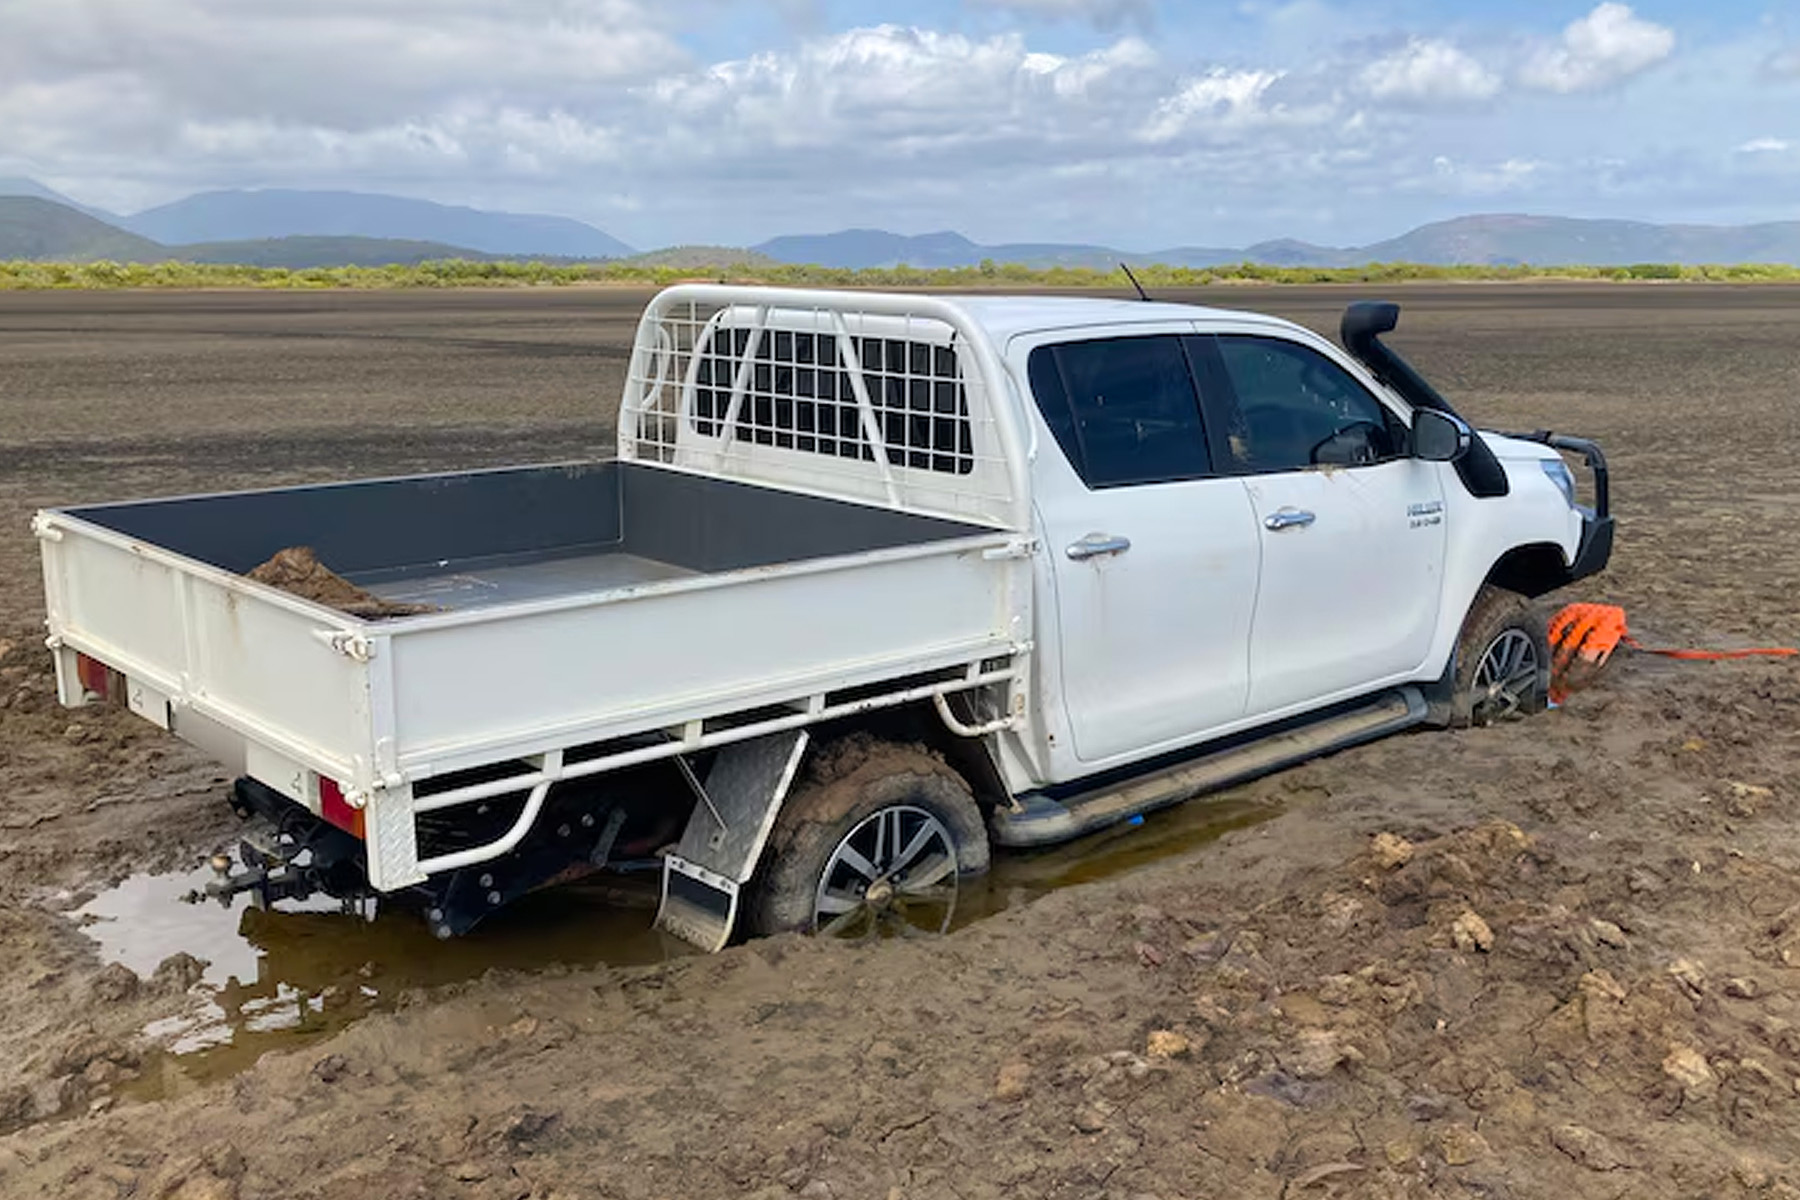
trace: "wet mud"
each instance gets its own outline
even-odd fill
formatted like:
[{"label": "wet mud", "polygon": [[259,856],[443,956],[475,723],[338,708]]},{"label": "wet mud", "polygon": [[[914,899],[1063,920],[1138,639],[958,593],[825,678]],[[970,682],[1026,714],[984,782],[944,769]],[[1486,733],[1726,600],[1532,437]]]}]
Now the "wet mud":
[{"label": "wet mud", "polygon": [[[301,1050],[371,1014],[395,1009],[412,991],[466,983],[493,971],[527,972],[548,967],[627,967],[666,963],[697,953],[689,945],[651,928],[657,897],[655,880],[646,876],[593,879],[532,895],[489,918],[468,936],[441,942],[411,909],[320,897],[259,908],[241,897],[228,907],[203,896],[215,874],[209,866],[181,872],[132,875],[69,913],[114,980],[152,977],[172,959],[192,976],[184,1001],[136,1031],[143,1058],[139,1075],[117,1091],[122,1100],[164,1099],[234,1075],[271,1050]],[[1066,886],[1107,878],[1188,850],[1276,815],[1274,802],[1241,801],[1182,806],[1050,851],[1002,857],[987,876],[963,884],[954,913],[954,928],[962,928]]]},{"label": "wet mud", "polygon": [[[126,713],[57,708],[39,644],[32,505],[600,454],[636,296],[0,298],[0,506],[14,514],[0,545],[0,1009],[0,1196],[781,1196],[1752,1197],[1800,1196],[1800,823],[1800,673],[1790,663],[1665,663],[1626,651],[1558,712],[1485,730],[1397,736],[1043,856],[1005,857],[946,939],[861,946],[777,937],[706,957],[672,951],[649,931],[645,897],[569,890],[446,945],[400,914],[255,913],[181,906],[198,866],[237,835],[214,767]],[[1566,597],[1621,603],[1646,643],[1727,646],[1795,643],[1800,524],[1782,519],[1800,420],[1800,296],[1789,289],[1510,287],[1409,288],[1397,344],[1479,424],[1596,435],[1612,457],[1621,528],[1615,568]],[[1349,291],[1225,289],[1197,298],[1282,312],[1329,330]]]}]

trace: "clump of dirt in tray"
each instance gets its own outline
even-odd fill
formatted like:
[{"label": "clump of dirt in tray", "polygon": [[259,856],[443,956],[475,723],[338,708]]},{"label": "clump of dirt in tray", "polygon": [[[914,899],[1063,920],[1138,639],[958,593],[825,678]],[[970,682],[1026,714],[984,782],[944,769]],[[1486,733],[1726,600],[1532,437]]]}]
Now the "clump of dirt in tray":
[{"label": "clump of dirt in tray", "polygon": [[332,571],[321,562],[312,548],[302,546],[285,548],[248,573],[247,577],[356,617],[375,619],[413,615],[439,611],[435,606],[388,601],[361,588]]}]

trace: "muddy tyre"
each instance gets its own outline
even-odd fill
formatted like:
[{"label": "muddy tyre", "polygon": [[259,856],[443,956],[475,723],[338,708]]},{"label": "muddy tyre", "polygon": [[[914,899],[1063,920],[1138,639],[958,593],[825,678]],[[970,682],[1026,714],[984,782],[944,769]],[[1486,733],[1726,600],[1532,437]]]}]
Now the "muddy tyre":
[{"label": "muddy tyre", "polygon": [[1546,635],[1546,624],[1539,610],[1518,594],[1484,585],[1471,608],[1459,637],[1454,661],[1450,724],[1460,729],[1533,715],[1546,709],[1551,661]]},{"label": "muddy tyre", "polygon": [[812,778],[796,786],[780,814],[744,913],[746,932],[756,935],[795,931],[852,937],[946,931],[954,914],[959,880],[986,872],[990,850],[981,813],[964,779],[923,747],[857,740],[822,749]]}]

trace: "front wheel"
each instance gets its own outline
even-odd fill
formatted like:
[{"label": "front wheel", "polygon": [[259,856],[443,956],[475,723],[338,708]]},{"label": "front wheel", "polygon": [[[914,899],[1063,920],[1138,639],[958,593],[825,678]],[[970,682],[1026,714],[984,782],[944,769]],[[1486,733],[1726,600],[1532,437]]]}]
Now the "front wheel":
[{"label": "front wheel", "polygon": [[1456,651],[1451,724],[1461,727],[1482,726],[1543,711],[1546,706],[1551,663],[1545,623],[1537,609],[1519,595],[1492,587],[1483,587],[1465,620]]},{"label": "front wheel", "polygon": [[763,870],[745,912],[749,931],[756,934],[796,931],[854,938],[946,932],[954,917],[960,879],[986,870],[989,852],[982,816],[964,780],[923,747],[864,742],[823,752],[824,774],[795,789],[784,807],[771,837]]}]

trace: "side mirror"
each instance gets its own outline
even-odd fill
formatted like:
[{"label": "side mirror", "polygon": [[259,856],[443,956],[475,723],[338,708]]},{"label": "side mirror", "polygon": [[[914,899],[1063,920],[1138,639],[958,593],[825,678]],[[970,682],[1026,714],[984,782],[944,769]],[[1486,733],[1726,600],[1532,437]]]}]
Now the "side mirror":
[{"label": "side mirror", "polygon": [[1418,459],[1436,462],[1455,462],[1463,458],[1470,450],[1475,435],[1470,426],[1457,416],[1434,409],[1423,408],[1415,410],[1412,431],[1413,456]]}]

